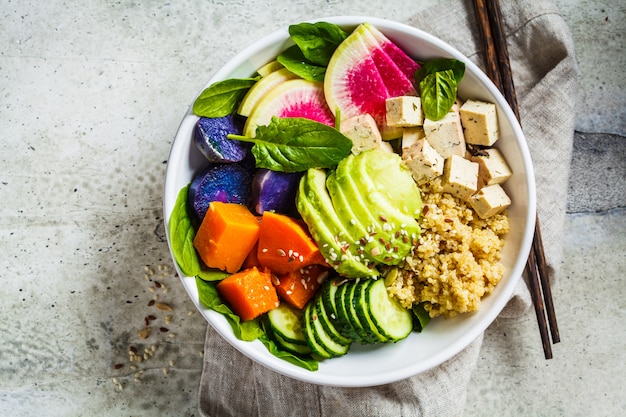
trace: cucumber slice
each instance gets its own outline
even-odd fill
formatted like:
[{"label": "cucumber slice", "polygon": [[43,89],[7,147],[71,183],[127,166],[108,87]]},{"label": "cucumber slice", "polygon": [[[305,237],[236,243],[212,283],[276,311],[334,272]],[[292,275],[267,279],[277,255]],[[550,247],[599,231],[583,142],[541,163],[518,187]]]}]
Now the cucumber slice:
[{"label": "cucumber slice", "polygon": [[348,351],[351,343],[346,344],[336,343],[325,330],[320,319],[320,316],[316,308],[316,303],[310,303],[310,313],[306,318],[311,320],[311,324],[316,340],[323,348],[327,352],[333,357],[345,355]]},{"label": "cucumber slice", "polygon": [[352,325],[359,337],[355,340],[361,344],[368,344],[375,343],[377,340],[376,336],[374,335],[365,328],[358,315],[356,309],[356,305],[361,301],[359,296],[360,290],[365,284],[364,280],[359,280],[357,281],[353,281],[349,283],[350,289],[346,291],[345,296],[348,298],[343,301],[346,302],[349,319]]},{"label": "cucumber slice", "polygon": [[347,281],[339,286],[335,294],[336,313],[337,321],[337,328],[344,337],[357,341],[359,340],[359,335],[351,322],[349,310],[350,303],[346,294],[351,288],[351,281]]},{"label": "cucumber slice", "polygon": [[267,315],[270,326],[273,332],[287,342],[299,344],[306,344],[302,327],[302,311],[295,308],[284,302],[276,308],[269,311]]},{"label": "cucumber slice", "polygon": [[318,319],[322,325],[325,332],[337,343],[344,345],[350,345],[352,342],[352,340],[343,336],[337,329],[333,322],[329,316],[326,310],[324,301],[323,294],[320,294],[315,301],[315,305],[317,313]]},{"label": "cucumber slice", "polygon": [[303,332],[305,339],[311,350],[313,355],[322,359],[329,359],[334,356],[322,346],[319,342],[315,335],[314,322],[313,324],[312,315],[313,303],[309,302],[306,306],[304,311],[303,320]]},{"label": "cucumber slice", "polygon": [[354,306],[355,304],[356,313],[363,326],[368,333],[373,336],[373,343],[384,343],[390,340],[380,332],[370,317],[369,308],[366,300],[368,292],[371,286],[376,281],[370,280],[363,280],[358,286],[355,293]]},{"label": "cucumber slice", "polygon": [[389,296],[383,279],[378,279],[373,282],[366,293],[366,301],[372,321],[381,334],[393,342],[406,338],[411,332],[413,328],[412,312],[402,307],[396,300]]},{"label": "cucumber slice", "polygon": [[279,334],[273,333],[273,338],[277,345],[282,349],[290,353],[300,356],[307,355],[311,353],[311,349],[309,345],[305,342],[304,344],[290,342],[283,339]]}]

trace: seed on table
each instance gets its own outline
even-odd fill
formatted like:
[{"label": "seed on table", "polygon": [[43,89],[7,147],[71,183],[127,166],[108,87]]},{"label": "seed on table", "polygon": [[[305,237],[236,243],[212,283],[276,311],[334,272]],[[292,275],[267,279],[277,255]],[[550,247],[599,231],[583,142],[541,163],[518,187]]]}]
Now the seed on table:
[{"label": "seed on table", "polygon": [[169,330],[169,329],[165,327],[161,327],[158,329],[162,332],[168,332]]},{"label": "seed on table", "polygon": [[169,304],[161,302],[157,302],[156,304],[156,308],[162,311],[173,311],[173,309]]},{"label": "seed on table", "polygon": [[144,328],[138,332],[138,334],[139,338],[144,339],[148,338],[150,336],[151,332],[151,328],[147,327]]},{"label": "seed on table", "polygon": [[119,383],[118,379],[114,377],[113,379],[112,377],[112,382],[115,384],[119,384]]},{"label": "seed on table", "polygon": [[167,375],[168,373],[168,369],[166,368],[162,368],[162,371],[164,375]]},{"label": "seed on table", "polygon": [[155,304],[155,300],[153,299],[149,301],[147,305],[150,306],[154,305]]},{"label": "seed on table", "polygon": [[121,364],[117,363],[119,364],[115,364],[114,367],[114,369],[120,369],[125,365]]}]

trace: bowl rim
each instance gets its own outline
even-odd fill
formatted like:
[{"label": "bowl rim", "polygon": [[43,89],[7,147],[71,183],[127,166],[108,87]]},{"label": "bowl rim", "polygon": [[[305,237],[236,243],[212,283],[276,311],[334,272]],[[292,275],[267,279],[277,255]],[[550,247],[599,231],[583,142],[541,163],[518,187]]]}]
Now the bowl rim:
[{"label": "bowl rim", "polygon": [[[171,162],[182,156],[181,140],[182,132],[198,119],[192,112],[192,103],[188,108],[180,123],[169,153],[163,192],[164,221],[168,246],[175,268],[188,295],[213,330],[217,331],[230,345],[250,359],[266,368],[292,378],[313,384],[343,387],[367,387],[396,382],[429,370],[444,363],[467,347],[486,330],[501,312],[511,298],[521,277],[532,242],[535,224],[536,208],[536,192],[533,166],[529,150],[519,122],[503,96],[492,82],[477,65],[451,45],[436,37],[420,29],[394,20],[362,15],[342,15],[321,17],[302,21],[310,23],[322,21],[336,24],[343,27],[355,27],[362,22],[369,22],[384,33],[391,30],[401,32],[411,37],[419,38],[446,52],[452,57],[463,61],[466,65],[466,74],[469,70],[494,96],[498,109],[499,117],[505,116],[511,127],[524,165],[525,184],[528,194],[526,203],[525,224],[517,258],[506,283],[500,282],[496,288],[505,284],[499,297],[486,314],[486,316],[452,344],[432,355],[427,364],[411,365],[399,370],[363,377],[332,375],[309,371],[272,356],[268,357],[257,355],[259,350],[267,351],[260,341],[244,342],[235,337],[223,316],[200,305],[195,287],[195,278],[185,276],[180,269],[171,250],[169,224],[171,209],[168,205],[168,196],[176,196],[179,192],[169,180],[173,170]],[[290,42],[288,28],[283,27],[259,39],[238,52],[213,74],[205,84],[205,89],[212,83],[229,77],[258,51],[280,43],[288,46]]]}]

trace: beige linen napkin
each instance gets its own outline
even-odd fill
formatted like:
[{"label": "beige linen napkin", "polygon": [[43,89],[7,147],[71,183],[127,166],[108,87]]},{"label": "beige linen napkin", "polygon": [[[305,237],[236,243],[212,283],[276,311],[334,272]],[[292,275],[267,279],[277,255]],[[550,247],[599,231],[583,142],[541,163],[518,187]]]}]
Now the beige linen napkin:
[{"label": "beige linen napkin", "polygon": [[[204,416],[218,417],[287,416],[437,416],[441,417],[463,415],[466,388],[475,366],[482,342],[482,335],[460,353],[437,368],[396,383],[370,388],[342,388],[312,385],[277,374],[255,363],[229,345],[209,326],[206,336],[204,362],[199,395],[199,411]],[[565,213],[567,185],[573,138],[576,70],[572,41],[567,27],[553,3],[541,0],[501,1],[510,57],[520,108],[522,126],[527,138],[536,170],[538,201],[538,214],[541,222],[547,259],[552,280],[557,273],[561,258],[561,236]],[[480,67],[484,68],[480,39],[477,31],[472,3],[460,0],[445,0],[409,19],[408,23],[439,37],[453,45]],[[508,316],[524,314],[532,304],[524,281],[520,281],[515,295],[502,314]]]}]

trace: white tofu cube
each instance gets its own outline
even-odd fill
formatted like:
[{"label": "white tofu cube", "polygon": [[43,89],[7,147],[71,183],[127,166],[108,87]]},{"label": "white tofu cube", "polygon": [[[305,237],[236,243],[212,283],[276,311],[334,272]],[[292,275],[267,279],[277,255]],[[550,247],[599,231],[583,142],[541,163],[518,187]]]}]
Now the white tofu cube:
[{"label": "white tofu cube", "polygon": [[441,175],[444,168],[444,160],[428,142],[424,137],[417,140],[414,144],[402,152],[402,158],[411,172],[413,177],[419,185]]},{"label": "white tofu cube", "polygon": [[453,155],[464,156],[466,151],[466,146],[461,125],[459,113],[455,112],[450,112],[440,120],[433,121],[425,117],[423,127],[425,136],[432,147],[436,149],[439,154],[445,159]]},{"label": "white tofu cube", "polygon": [[473,100],[467,100],[461,107],[459,111],[464,132],[466,143],[471,144],[485,146],[492,146],[499,137],[499,132],[496,108],[496,104]]},{"label": "white tofu cube", "polygon": [[496,184],[501,184],[507,181],[512,175],[512,171],[505,159],[499,150],[495,148],[489,148],[480,151],[478,154],[471,156],[471,161],[479,163],[479,189],[485,186]]},{"label": "white tofu cube", "polygon": [[402,153],[404,150],[409,148],[419,140],[425,138],[424,132],[422,127],[408,127],[403,129],[403,132],[401,145]]},{"label": "white tofu cube", "polygon": [[386,101],[386,115],[387,125],[392,126],[408,127],[413,126],[420,126],[423,124],[424,118],[421,105],[421,98],[414,96],[402,96],[398,97],[388,98]]},{"label": "white tofu cube", "polygon": [[443,176],[443,190],[465,201],[466,201],[477,191],[478,175],[478,163],[473,162],[457,155],[453,155],[445,160]]},{"label": "white tofu cube", "polygon": [[371,115],[367,114],[362,114],[346,119],[340,123],[340,132],[353,141],[352,153],[356,155],[367,150],[376,149],[380,147],[383,142],[380,132],[375,121]]},{"label": "white tofu cube", "polygon": [[481,189],[469,199],[469,203],[480,218],[485,219],[501,212],[508,207],[512,202],[502,187],[498,184],[494,184]]}]

